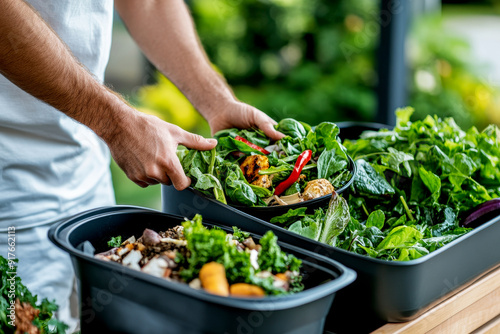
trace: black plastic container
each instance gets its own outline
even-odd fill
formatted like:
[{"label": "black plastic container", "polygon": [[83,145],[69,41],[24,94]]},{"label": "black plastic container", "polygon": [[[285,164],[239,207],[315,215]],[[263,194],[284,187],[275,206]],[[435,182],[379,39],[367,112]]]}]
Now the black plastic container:
[{"label": "black plastic container", "polygon": [[[374,329],[385,321],[402,322],[416,318],[443,298],[488,270],[500,264],[500,252],[497,247],[500,236],[500,217],[495,218],[472,231],[424,257],[412,261],[400,262],[375,259],[326,245],[304,237],[230,207],[222,205],[216,201],[197,196],[190,192],[177,192],[172,187],[162,186],[163,212],[178,213],[189,217],[199,212],[209,219],[217,219],[226,223],[235,225],[245,230],[261,234],[268,230],[273,230],[280,240],[329,257],[355,270],[358,275],[356,282],[338,293],[328,320],[327,329],[340,333],[366,332]],[[361,124],[348,122],[339,124],[343,138],[357,138],[362,131],[390,127],[379,124]],[[364,321],[358,321],[361,316]]]},{"label": "black plastic container", "polygon": [[[295,295],[257,299],[222,297],[191,288],[184,284],[169,281],[134,270],[113,262],[107,262],[93,258],[94,250],[98,253],[109,248],[106,243],[112,236],[121,235],[125,237],[141,235],[144,229],[165,230],[182,222],[184,218],[147,209],[127,206],[103,208],[83,213],[52,227],[49,232],[50,240],[70,254],[79,280],[81,303],[81,321],[82,333],[257,333],[322,333],[326,317],[336,292],[352,282],[356,275],[353,271],[329,259],[293,246],[279,243],[283,250],[303,260],[305,290]],[[217,226],[230,231],[228,225],[212,223],[204,219],[206,226]],[[260,236],[252,235],[257,241]]]}]

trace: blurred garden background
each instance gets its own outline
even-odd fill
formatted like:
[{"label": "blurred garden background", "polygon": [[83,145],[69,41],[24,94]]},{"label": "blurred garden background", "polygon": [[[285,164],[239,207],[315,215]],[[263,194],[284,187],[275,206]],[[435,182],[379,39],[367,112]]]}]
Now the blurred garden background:
[{"label": "blurred garden background", "polygon": [[[380,2],[373,0],[188,0],[202,44],[215,67],[223,74],[239,99],[257,107],[277,120],[290,116],[313,125],[322,121],[374,121],[377,110],[377,50],[380,28]],[[475,126],[481,129],[490,123],[500,124],[500,12],[500,0],[466,1],[408,0],[411,5],[411,22],[405,45],[407,71],[406,80],[407,104],[416,108],[415,118],[422,118],[429,114],[454,117],[458,124],[465,128]],[[156,115],[189,131],[210,137],[209,126],[171,82],[157,73],[145,59],[129,36],[120,20],[115,18],[111,56],[106,73],[106,82],[122,94],[141,111]],[[161,210],[161,196],[160,185],[142,189],[129,180],[113,162],[112,169],[117,203],[144,206]]]}]

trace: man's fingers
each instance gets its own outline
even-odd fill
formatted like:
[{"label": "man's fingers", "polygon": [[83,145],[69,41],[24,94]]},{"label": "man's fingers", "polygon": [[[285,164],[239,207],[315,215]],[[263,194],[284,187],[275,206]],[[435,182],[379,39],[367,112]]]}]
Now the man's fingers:
[{"label": "man's fingers", "polygon": [[171,168],[169,168],[168,176],[170,179],[176,190],[183,190],[188,187],[191,183],[191,179],[186,176],[184,172],[180,162],[179,159],[175,158],[171,160]]},{"label": "man's fingers", "polygon": [[213,148],[217,145],[217,140],[215,139],[208,139],[196,134],[191,133],[187,132],[184,132],[182,137],[183,137],[179,143],[187,147],[187,148],[199,150],[209,150]]},{"label": "man's fingers", "polygon": [[264,121],[259,124],[257,124],[260,129],[270,138],[274,140],[278,140],[286,136],[282,133],[274,129],[270,118],[270,121]]},{"label": "man's fingers", "polygon": [[132,181],[135,183],[139,186],[143,188],[145,188],[149,186],[149,184],[145,182],[141,181]]}]

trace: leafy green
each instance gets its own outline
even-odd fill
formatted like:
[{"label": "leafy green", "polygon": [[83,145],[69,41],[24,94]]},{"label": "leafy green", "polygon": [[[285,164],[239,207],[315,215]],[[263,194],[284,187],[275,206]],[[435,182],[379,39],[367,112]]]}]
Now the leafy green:
[{"label": "leafy green", "polygon": [[366,223],[366,227],[370,227],[374,226],[381,230],[383,229],[385,220],[385,215],[383,211],[381,210],[374,210],[369,216]]},{"label": "leafy green", "polygon": [[299,217],[303,217],[306,216],[306,212],[307,208],[305,207],[300,207],[302,208],[292,209],[288,210],[288,212],[280,216],[276,216],[272,218],[271,218],[270,222],[274,224],[277,223],[285,224],[296,221],[297,219],[295,218]]},{"label": "leafy green", "polygon": [[112,237],[107,243],[108,246],[111,247],[120,247],[120,246],[122,242],[122,237],[120,236],[115,236],[117,237]]},{"label": "leafy green", "polygon": [[[38,297],[32,294],[22,282],[20,277],[15,273],[17,269],[16,264],[17,260],[8,260],[1,256],[0,258],[0,334],[13,334],[18,332],[13,324],[10,314],[11,303],[18,299],[20,303],[27,303],[35,309],[39,310],[38,316],[34,319],[33,324],[38,328],[40,333],[45,333],[64,334],[69,327],[64,323],[57,320],[53,315],[58,308],[54,301],[50,301],[45,298],[38,302]],[[10,287],[14,287],[13,291]]]},{"label": "leafy green", "polygon": [[347,202],[343,197],[339,196],[334,193],[331,199],[327,210],[325,214],[323,227],[318,241],[328,244],[333,245],[335,244],[335,240],[338,235],[343,232],[344,229],[350,219],[349,208]]},{"label": "leafy green", "polygon": [[286,270],[297,271],[299,270],[302,262],[293,255],[289,255],[282,251],[277,242],[277,238],[272,231],[268,231],[260,240],[260,244],[262,247],[258,258],[258,262],[260,269],[270,271],[274,273],[280,273],[286,271]]},{"label": "leafy green", "polygon": [[303,138],[305,137],[307,133],[302,123],[290,118],[285,118],[280,121],[276,127],[277,130],[288,136],[295,138]]},{"label": "leafy green", "polygon": [[250,233],[242,231],[237,227],[235,226],[233,226],[233,238],[238,241],[241,242],[242,242],[250,236]]},{"label": "leafy green", "polygon": [[317,165],[318,173],[318,178],[325,179],[333,175],[342,170],[347,168],[348,164],[348,160],[344,153],[340,149],[338,142],[335,148],[335,146],[331,149],[327,149],[323,151],[319,157]]},{"label": "leafy green", "polygon": [[[258,206],[267,206],[270,198],[274,193],[274,187],[289,177],[293,170],[298,156],[307,149],[313,151],[313,158],[304,167],[301,174],[305,177],[286,190],[285,195],[301,192],[305,187],[308,181],[320,178],[327,179],[336,189],[344,186],[353,176],[349,170],[349,159],[343,146],[338,139],[339,129],[336,124],[329,122],[323,122],[314,127],[302,122],[289,118],[281,120],[275,128],[287,135],[274,143],[259,129],[246,129],[240,130],[235,128],[219,131],[214,136],[218,141],[216,148],[209,151],[204,151],[180,149],[177,154],[186,175],[191,178],[193,188],[225,204],[242,205],[251,207]],[[237,135],[263,148],[272,145],[272,152],[266,156],[269,164],[268,168],[258,170],[258,175],[245,175],[239,166],[248,157],[254,155],[263,155],[263,153],[240,141],[235,139]],[[262,183],[254,184],[255,179],[262,175],[268,175],[268,179],[272,186],[261,187]]]},{"label": "leafy green", "polygon": [[357,169],[357,173],[354,182],[354,186],[357,192],[362,195],[369,196],[376,196],[380,195],[385,196],[392,196],[395,192],[392,186],[386,181],[384,177],[377,172],[374,167],[363,159],[358,159],[360,160],[356,160]]},{"label": "leafy green", "polygon": [[[390,131],[386,129],[365,132],[355,141],[347,140],[343,143],[348,153],[356,162],[357,174],[347,200],[350,212],[338,214],[348,221],[337,228],[340,232],[335,238],[325,237],[324,230],[326,223],[327,212],[317,210],[311,215],[300,209],[291,210],[284,215],[271,219],[271,223],[279,223],[297,234],[353,252],[384,260],[405,261],[419,258],[457,239],[472,229],[458,226],[462,213],[489,199],[500,197],[500,130],[493,124],[481,132],[474,128],[464,131],[450,118],[442,119],[430,116],[420,121],[410,122],[412,107],[396,110],[397,119],[395,128]],[[318,172],[329,169],[333,161],[318,158]],[[326,157],[331,153],[325,149],[322,154]]]},{"label": "leafy green", "polygon": [[[252,267],[249,252],[242,251],[228,238],[226,232],[218,228],[207,229],[202,223],[202,218],[199,214],[191,220],[183,223],[183,233],[187,241],[187,247],[189,251],[189,257],[180,260],[182,267],[180,274],[183,279],[190,281],[198,276],[201,269],[204,264],[214,261],[224,265],[228,281],[232,284],[240,282],[254,284],[262,287],[268,294],[277,295],[300,291],[304,287],[297,281],[294,290],[289,292],[274,286],[272,277],[262,278],[255,275],[259,272],[267,269],[275,273],[282,273],[288,270],[299,271],[302,263],[299,259],[282,251],[277,242],[277,237],[269,230],[260,240],[261,248],[258,255],[259,270]],[[233,226],[233,238],[241,242],[250,235]]]},{"label": "leafy green", "polygon": [[306,208],[291,209],[285,214],[272,218],[269,222],[274,223],[290,224],[288,230],[317,241],[333,245],[337,236],[343,232],[350,219],[349,208],[347,202],[343,197],[339,196],[334,193],[329,203],[327,210],[319,209],[315,210],[314,214],[306,214]]},{"label": "leafy green", "polygon": [[[391,131],[385,130],[365,132],[357,141],[345,140],[344,145],[357,164],[358,173],[353,184],[353,192],[348,201],[353,219],[337,242],[337,246],[357,253],[388,260],[412,260],[425,255],[467,233],[471,229],[459,228],[460,214],[489,199],[500,196],[499,132],[497,126],[491,126],[479,133],[474,127],[465,132],[451,118],[441,119],[429,116],[420,121],[409,122],[413,108],[404,108],[397,111],[396,127]],[[368,229],[380,230],[383,240],[366,238]]]},{"label": "leafy green", "polygon": [[409,226],[398,226],[393,228],[389,233],[376,248],[377,251],[395,248],[404,248],[408,246],[413,246],[417,241],[421,240],[423,236],[421,232],[413,227]]}]

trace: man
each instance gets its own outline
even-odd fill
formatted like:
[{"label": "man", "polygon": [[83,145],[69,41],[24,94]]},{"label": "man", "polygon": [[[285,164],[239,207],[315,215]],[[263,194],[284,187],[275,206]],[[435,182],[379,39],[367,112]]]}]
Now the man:
[{"label": "man", "polygon": [[[190,185],[175,154],[178,143],[194,149],[207,150],[215,147],[216,141],[186,132],[178,127],[137,111],[101,83],[110,48],[113,0],[1,0],[0,5],[0,157],[0,201],[1,255],[7,254],[7,228],[14,225],[16,231],[16,255],[19,259],[18,273],[31,290],[42,297],[55,298],[60,307],[62,319],[68,319],[68,299],[72,289],[73,273],[68,257],[49,243],[46,234],[51,224],[79,212],[95,207],[114,204],[109,168],[109,152],[130,179],[142,187],[159,183],[172,185],[180,191]],[[273,129],[274,121],[259,110],[237,101],[228,85],[211,67],[200,44],[187,9],[182,0],[115,0],[115,6],[132,35],[151,62],[176,84],[208,122],[213,132],[230,127],[260,127],[270,138],[279,139],[282,135]]]}]

